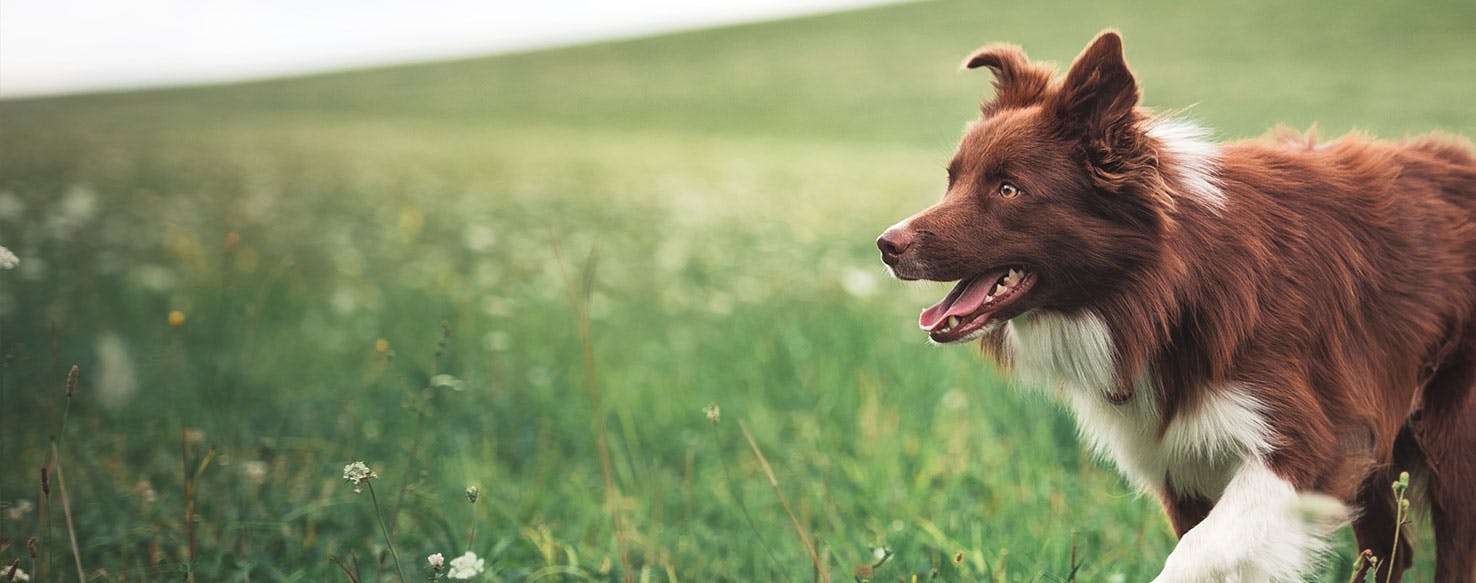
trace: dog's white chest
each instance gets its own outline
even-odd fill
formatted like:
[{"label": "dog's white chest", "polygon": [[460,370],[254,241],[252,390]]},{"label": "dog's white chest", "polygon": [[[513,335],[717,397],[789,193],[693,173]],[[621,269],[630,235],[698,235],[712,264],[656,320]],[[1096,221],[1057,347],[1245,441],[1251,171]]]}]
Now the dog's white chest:
[{"label": "dog's white chest", "polygon": [[1074,413],[1082,436],[1098,454],[1111,459],[1128,479],[1141,488],[1160,492],[1167,480],[1178,493],[1191,493],[1217,500],[1244,456],[1264,452],[1269,440],[1269,431],[1258,403],[1241,387],[1229,386],[1213,391],[1192,410],[1180,412],[1160,436],[1162,418],[1150,390],[1139,390],[1125,403],[1116,403],[1106,396],[1113,388],[1113,347],[1110,331],[1094,313],[1070,317],[1049,313],[1028,313],[1010,321],[1005,331],[1005,344],[1020,380],[1026,385],[1047,388],[1061,387],[1061,397]]}]

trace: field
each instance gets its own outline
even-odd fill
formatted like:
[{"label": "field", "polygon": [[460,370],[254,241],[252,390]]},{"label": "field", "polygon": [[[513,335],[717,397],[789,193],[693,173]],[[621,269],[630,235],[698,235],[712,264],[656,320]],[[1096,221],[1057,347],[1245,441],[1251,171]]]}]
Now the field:
[{"label": "field", "polygon": [[[1060,3],[924,3],[540,52],[234,85],[0,102],[0,240],[22,263],[0,274],[0,530],[0,559],[59,582],[77,579],[69,527],[88,581],[316,581],[399,581],[386,530],[407,579],[426,580],[428,554],[473,551],[486,561],[483,580],[811,581],[814,568],[785,504],[832,580],[923,581],[1146,581],[1156,573],[1174,540],[1158,509],[1080,447],[1071,419],[1048,401],[1011,388],[968,347],[930,347],[914,325],[916,313],[946,288],[887,280],[871,242],[882,229],[941,195],[946,158],[988,84],[987,73],[957,71],[962,56],[988,41],[1012,40],[1036,57],[1066,63],[1102,27],[1119,26],[1149,106],[1188,110],[1224,138],[1253,137],[1278,122],[1335,136],[1355,127],[1389,139],[1439,129],[1476,136],[1476,4],[1458,0],[1422,4],[1246,1],[1219,5],[1113,0],[1083,7]],[[1321,581],[1346,581],[1354,547],[1346,528]],[[361,494],[342,478],[344,465],[361,459],[380,476]],[[1429,578],[1432,547],[1421,526],[1414,582]],[[40,492],[53,441],[60,460]],[[753,447],[761,450],[785,499],[781,501]],[[66,377],[76,363],[80,379],[68,397]]]}]

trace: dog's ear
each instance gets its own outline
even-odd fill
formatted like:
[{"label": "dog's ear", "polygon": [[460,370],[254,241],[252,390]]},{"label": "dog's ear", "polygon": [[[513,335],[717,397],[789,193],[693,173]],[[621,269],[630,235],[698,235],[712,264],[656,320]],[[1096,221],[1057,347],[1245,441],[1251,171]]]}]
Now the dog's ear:
[{"label": "dog's ear", "polygon": [[1032,64],[1021,48],[1010,44],[991,44],[976,51],[964,61],[963,68],[972,69],[983,67],[989,68],[995,76],[994,85],[995,90],[993,101],[981,103],[981,110],[986,116],[1000,109],[1024,107],[1041,102],[1055,72],[1047,67]]},{"label": "dog's ear", "polygon": [[1130,119],[1139,98],[1137,84],[1124,59],[1121,36],[1115,31],[1108,30],[1099,34],[1073,63],[1058,91],[1053,97],[1052,108],[1059,118],[1069,127],[1084,129],[1090,132],[1103,132],[1119,126]]}]

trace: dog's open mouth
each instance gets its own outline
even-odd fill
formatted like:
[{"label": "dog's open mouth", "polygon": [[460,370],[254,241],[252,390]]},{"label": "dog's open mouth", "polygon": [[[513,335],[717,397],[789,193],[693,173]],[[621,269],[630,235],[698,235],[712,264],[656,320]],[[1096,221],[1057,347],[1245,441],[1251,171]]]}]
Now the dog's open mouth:
[{"label": "dog's open mouth", "polygon": [[1010,267],[959,281],[951,292],[943,299],[920,314],[919,325],[935,342],[948,343],[968,339],[991,324],[1018,315],[1018,311],[1008,309],[1027,293],[1037,280],[1033,274],[1021,267]]}]

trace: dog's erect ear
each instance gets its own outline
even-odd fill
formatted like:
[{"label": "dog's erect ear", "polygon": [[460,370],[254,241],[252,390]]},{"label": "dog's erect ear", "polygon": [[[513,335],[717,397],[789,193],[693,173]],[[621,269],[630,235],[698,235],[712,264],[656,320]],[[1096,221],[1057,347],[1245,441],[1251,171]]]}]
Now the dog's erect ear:
[{"label": "dog's erect ear", "polygon": [[988,67],[995,75],[993,100],[980,105],[984,114],[988,115],[1000,109],[1023,107],[1040,103],[1053,77],[1053,69],[1032,64],[1020,47],[1008,44],[991,44],[976,51],[964,61],[963,68],[970,69]]},{"label": "dog's erect ear", "polygon": [[1081,128],[1091,131],[1105,131],[1130,119],[1139,98],[1137,85],[1124,59],[1121,36],[1115,31],[1107,30],[1098,35],[1073,63],[1053,101],[1053,110],[1068,126]]}]

